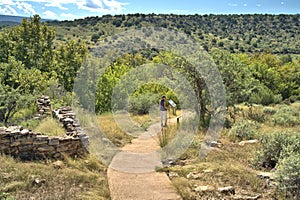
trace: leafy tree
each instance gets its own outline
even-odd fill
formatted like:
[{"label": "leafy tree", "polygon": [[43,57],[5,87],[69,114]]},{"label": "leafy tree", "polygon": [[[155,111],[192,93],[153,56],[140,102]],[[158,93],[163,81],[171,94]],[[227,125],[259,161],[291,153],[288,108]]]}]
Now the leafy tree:
[{"label": "leafy tree", "polygon": [[65,44],[61,44],[58,48],[56,54],[57,63],[54,69],[56,72],[58,76],[59,82],[63,85],[66,90],[70,92],[73,88],[74,80],[76,78],[77,72],[81,66],[82,63],[84,58],[87,54],[87,49],[86,45],[78,41],[72,40],[70,41],[69,41]]},{"label": "leafy tree", "polygon": [[0,62],[8,62],[9,57],[13,56],[17,60],[22,62],[26,68],[34,68],[38,69],[43,72],[49,72],[53,63],[54,55],[54,50],[53,41],[55,37],[55,33],[54,30],[45,25],[41,23],[39,15],[35,15],[29,19],[30,21],[23,19],[21,26],[17,26],[13,27],[7,32],[3,33],[0,39],[0,44],[3,49],[0,52]]}]

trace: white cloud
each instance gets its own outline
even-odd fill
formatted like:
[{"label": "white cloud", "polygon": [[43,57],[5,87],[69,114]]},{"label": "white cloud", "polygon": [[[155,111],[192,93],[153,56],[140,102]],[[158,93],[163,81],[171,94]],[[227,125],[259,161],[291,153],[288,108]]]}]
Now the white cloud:
[{"label": "white cloud", "polygon": [[256,4],[257,7],[261,7],[261,4]]},{"label": "white cloud", "polygon": [[281,2],[281,5],[284,5],[284,2]]},{"label": "white cloud", "polygon": [[46,7],[56,7],[62,10],[68,10],[68,8],[62,6],[62,2],[61,4],[58,0],[54,0],[50,2],[45,4]]},{"label": "white cloud", "polygon": [[126,3],[122,3],[115,0],[84,0],[76,2],[79,9],[87,10],[93,12],[104,12],[109,13],[116,12],[120,12],[124,9],[123,6],[128,4]]},{"label": "white cloud", "polygon": [[[47,12],[50,16],[54,14],[46,11],[55,12],[54,9],[58,9],[62,11],[69,10],[76,6],[78,11],[83,10],[96,13],[104,14],[108,14],[119,13],[123,11],[128,3],[123,3],[118,0],[0,0],[0,13],[12,14],[16,15],[18,11],[20,14],[33,15],[39,13]],[[76,18],[76,14],[74,15],[69,14],[65,14],[59,15],[60,13],[59,11],[55,13],[57,16],[62,17],[71,18]],[[34,5],[38,6],[35,9]],[[50,9],[51,6],[54,10]]]},{"label": "white cloud", "polygon": [[9,5],[5,5],[3,9],[0,5],[0,14],[7,15],[18,15],[17,11]]},{"label": "white cloud", "polygon": [[247,4],[243,4],[244,8],[245,7],[249,6]]},{"label": "white cloud", "polygon": [[11,6],[16,4],[11,0],[2,0],[2,5],[11,5]]},{"label": "white cloud", "polygon": [[26,14],[31,15],[33,15],[37,13],[31,4],[23,2],[21,2],[17,1],[16,4],[18,9],[22,11]]},{"label": "white cloud", "polygon": [[57,15],[53,12],[48,10],[42,13],[46,16],[43,18],[50,19],[57,19]]}]

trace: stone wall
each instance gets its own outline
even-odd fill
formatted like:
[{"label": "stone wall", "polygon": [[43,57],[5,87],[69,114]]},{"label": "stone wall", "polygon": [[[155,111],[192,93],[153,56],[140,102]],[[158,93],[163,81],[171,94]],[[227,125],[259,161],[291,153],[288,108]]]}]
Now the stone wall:
[{"label": "stone wall", "polygon": [[7,128],[3,127],[0,127],[0,152],[6,154],[26,160],[45,159],[62,159],[64,155],[73,156],[81,156],[87,153],[87,149],[86,148],[81,141],[80,137],[62,136],[64,137],[51,137],[25,129],[19,126],[12,126]]},{"label": "stone wall", "polygon": [[41,98],[37,99],[37,108],[38,112],[35,116],[36,119],[40,119],[42,118],[51,116],[51,105],[50,98],[47,96],[42,96]]},{"label": "stone wall", "polygon": [[[62,159],[65,155],[73,157],[76,156],[81,156],[88,153],[89,142],[89,138],[81,127],[78,120],[76,118],[75,114],[70,107],[63,107],[52,111],[52,116],[60,121],[66,132],[65,136],[59,136],[51,137],[34,132],[35,131],[25,129],[19,126],[4,127],[0,127],[0,152],[9,155],[20,158],[24,160],[49,159]],[[36,117],[38,119],[51,116],[51,105],[49,97],[43,96],[37,100],[38,108],[38,113]]]}]

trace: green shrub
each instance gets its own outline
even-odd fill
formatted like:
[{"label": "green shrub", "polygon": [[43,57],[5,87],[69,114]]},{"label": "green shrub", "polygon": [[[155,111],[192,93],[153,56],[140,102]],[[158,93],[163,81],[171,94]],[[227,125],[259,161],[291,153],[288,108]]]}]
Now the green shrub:
[{"label": "green shrub", "polygon": [[153,105],[157,104],[157,110],[159,107],[157,102],[157,96],[152,94],[142,94],[144,95],[139,95],[135,97],[131,97],[129,105],[129,110],[131,113],[138,114],[148,114],[150,109]]},{"label": "green shrub", "polygon": [[258,124],[256,122],[249,120],[242,120],[238,122],[230,129],[229,134],[229,136],[230,140],[234,141],[238,141],[245,140],[254,139],[256,135],[256,129],[258,128]]},{"label": "green shrub", "polygon": [[283,100],[282,99],[281,95],[274,95],[274,93],[269,88],[264,85],[259,85],[254,92],[250,95],[249,102],[252,103],[258,104],[267,105],[274,103],[278,103]]},{"label": "green shrub", "polygon": [[255,164],[261,167],[270,168],[274,168],[278,162],[279,159],[282,154],[284,148],[287,146],[291,145],[294,139],[292,138],[293,133],[289,132],[277,132],[273,134],[263,135],[261,139],[261,148],[256,155]]},{"label": "green shrub", "polygon": [[269,115],[273,115],[277,112],[275,108],[271,107],[264,107],[263,109],[263,113]]},{"label": "green shrub", "polygon": [[288,140],[289,140],[289,144],[286,146],[284,146],[282,151],[280,155],[280,158],[288,157],[291,154],[296,153],[300,155],[300,133],[296,133],[295,135],[290,136]]},{"label": "green shrub", "polygon": [[272,121],[274,125],[285,126],[295,126],[300,124],[300,121],[299,112],[297,109],[290,107],[286,106],[281,108],[273,115]]},{"label": "green shrub", "polygon": [[247,117],[250,121],[251,120],[262,123],[263,122],[266,120],[266,117],[262,110],[262,108],[257,106],[251,106],[253,105],[249,106],[248,105],[248,109],[246,113],[246,119]]},{"label": "green shrub", "polygon": [[282,157],[278,162],[276,173],[276,176],[279,183],[278,187],[280,191],[286,192],[287,197],[293,197],[296,199],[300,199],[300,156],[299,152],[297,153],[293,152],[288,156],[286,157]]}]

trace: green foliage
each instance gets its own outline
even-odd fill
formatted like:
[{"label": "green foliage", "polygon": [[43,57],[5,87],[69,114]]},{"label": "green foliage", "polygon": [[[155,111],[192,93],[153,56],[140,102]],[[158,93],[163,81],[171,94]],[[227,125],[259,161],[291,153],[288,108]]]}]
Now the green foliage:
[{"label": "green foliage", "polygon": [[279,183],[278,187],[281,191],[285,192],[287,197],[296,197],[298,200],[300,196],[300,140],[300,136],[299,131],[288,138],[288,142],[286,145],[282,145],[282,149],[277,163],[276,166],[276,176]]},{"label": "green foliage", "polygon": [[144,64],[146,60],[145,59],[140,53],[136,53],[138,54],[127,54],[120,58],[118,58],[116,62],[106,68],[105,71],[100,77],[97,84],[95,99],[96,99],[96,103],[95,107],[97,113],[103,113],[111,111],[111,100],[113,92],[114,89],[117,83],[121,80],[122,76],[135,67]]},{"label": "green foliage", "polygon": [[286,197],[298,199],[300,198],[300,156],[299,152],[297,153],[292,153],[288,156],[281,159],[279,161],[276,168],[277,179],[279,183],[278,188],[282,191],[286,193]]},{"label": "green foliage", "polygon": [[258,125],[256,122],[249,120],[242,120],[233,125],[228,134],[229,138],[233,141],[238,141],[254,139],[256,136]]},{"label": "green foliage", "polygon": [[0,195],[0,200],[14,200],[15,198],[8,193],[6,192],[2,192]]},{"label": "green foliage", "polygon": [[148,114],[150,109],[152,106],[156,106],[158,109],[157,98],[158,100],[158,95],[146,93],[147,94],[140,94],[136,96],[130,98],[129,109],[130,112],[134,114],[140,114],[140,115],[144,114]]},{"label": "green foliage", "polygon": [[19,109],[30,107],[35,103],[34,100],[43,94],[48,93],[54,100],[61,97],[54,90],[58,89],[62,94],[59,84],[63,85],[64,89],[68,91],[72,90],[75,76],[80,67],[84,57],[87,53],[87,49],[83,43],[71,41],[66,44],[61,43],[56,51],[54,44],[55,34],[54,30],[41,22],[41,18],[37,15],[35,15],[28,20],[23,18],[22,24],[0,32],[0,109],[0,123],[8,124],[8,122]]},{"label": "green foliage", "polygon": [[263,113],[269,115],[274,115],[277,111],[275,108],[271,107],[264,107],[263,109]]},{"label": "green foliage", "polygon": [[13,27],[7,32],[3,32],[0,38],[1,49],[0,52],[0,62],[9,62],[9,57],[15,57],[16,59],[24,64],[25,68],[35,68],[41,71],[45,72],[49,72],[53,64],[54,54],[53,41],[55,37],[55,33],[54,30],[45,25],[41,23],[41,19],[38,15],[34,15],[34,16],[30,18],[30,21],[23,19],[21,26],[17,26]]},{"label": "green foliage", "polygon": [[249,105],[248,108],[244,114],[247,119],[253,120],[260,123],[264,122],[266,119],[266,117],[262,110],[263,109],[259,106],[257,106]]},{"label": "green foliage", "polygon": [[251,89],[256,82],[253,79],[247,68],[247,61],[249,58],[245,55],[239,54],[241,55],[235,55],[228,52],[217,49],[214,49],[210,52],[213,58],[219,69],[221,75],[223,79],[223,82],[226,88],[227,94],[227,104],[231,106],[232,105],[243,102],[248,101],[249,97],[251,93]]},{"label": "green foliage", "polygon": [[258,86],[254,88],[252,93],[251,94],[249,99],[249,103],[259,104],[266,105],[272,104],[274,103],[278,103],[282,100],[281,95],[274,95],[271,89],[270,89],[264,85],[258,85]]},{"label": "green foliage", "polygon": [[[101,17],[89,17],[72,21],[67,21],[59,22],[55,21],[50,23],[59,27],[72,27],[68,34],[72,35],[75,31],[73,27],[76,27],[76,32],[84,32],[82,34],[91,36],[99,31],[93,27],[99,27],[106,30],[106,35],[112,35],[118,30],[125,30],[131,28],[140,28],[145,26],[171,28],[183,32],[196,38],[206,50],[210,51],[212,48],[219,47],[226,50],[230,50],[233,53],[258,53],[268,51],[275,54],[299,54],[299,41],[296,39],[299,34],[299,27],[300,15],[290,15],[248,14],[242,15],[238,14],[232,15],[176,15],[159,14],[161,15],[150,14],[146,15],[142,14],[129,14],[127,15],[105,15]],[[287,57],[280,60],[287,62],[291,59]]]},{"label": "green foliage", "polygon": [[9,120],[19,109],[27,107],[28,105],[29,104],[33,102],[32,95],[28,94],[23,94],[21,93],[19,88],[15,89],[11,87],[3,85],[0,82],[0,123],[2,123],[6,126],[9,121]]},{"label": "green foliage", "polygon": [[293,108],[294,107],[283,106],[273,115],[272,122],[275,125],[283,126],[287,127],[299,125],[300,124],[300,120],[299,109]]},{"label": "green foliage", "polygon": [[81,66],[83,62],[83,60],[87,54],[87,47],[83,44],[81,42],[72,40],[73,41],[69,41],[65,44],[61,44],[58,48],[57,53],[57,64],[54,68],[54,69],[58,76],[59,83],[60,83],[64,86],[65,90],[71,92],[73,88],[74,80],[76,78],[77,72]]},{"label": "green foliage", "polygon": [[285,131],[286,132],[277,132],[270,134],[266,134],[262,136],[261,141],[261,148],[259,152],[258,151],[257,156],[255,160],[255,164],[262,167],[269,168],[274,168],[278,162],[281,156],[282,152],[284,152],[285,147],[289,146],[290,145],[294,143],[292,142],[299,142],[299,139],[295,141],[293,137],[294,133]]}]

